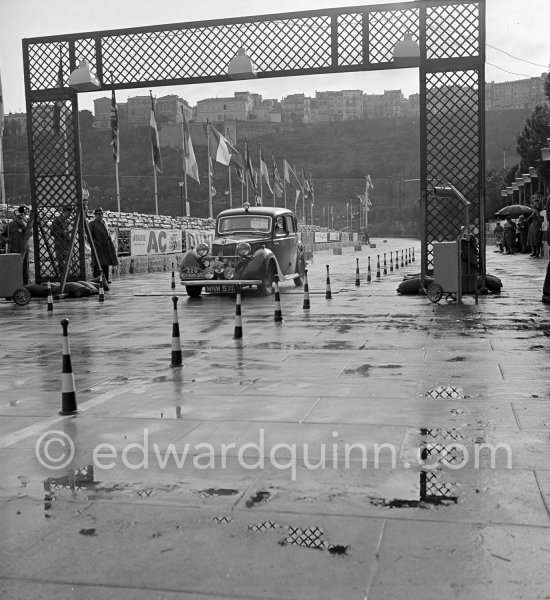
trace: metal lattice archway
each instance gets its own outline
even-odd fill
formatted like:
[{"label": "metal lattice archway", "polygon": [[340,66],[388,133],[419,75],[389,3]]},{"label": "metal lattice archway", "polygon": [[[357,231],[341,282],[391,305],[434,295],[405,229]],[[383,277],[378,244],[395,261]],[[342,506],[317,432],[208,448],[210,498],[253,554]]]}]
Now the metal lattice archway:
[{"label": "metal lattice archway", "polygon": [[[485,253],[484,214],[484,90],[485,0],[421,0],[416,2],[343,8],[106,31],[23,40],[31,189],[36,218],[34,226],[36,280],[54,278],[60,269],[48,227],[63,203],[82,211],[82,177],[80,163],[77,93],[68,86],[69,75],[83,58],[88,61],[106,90],[230,81],[226,73],[229,61],[243,45],[258,70],[258,78],[380,70],[418,66],[420,82],[422,241],[422,274],[432,265],[431,241],[457,238],[457,218],[442,210],[428,192],[431,186],[453,183],[471,203],[470,210],[482,257]],[[69,279],[85,279],[84,227],[81,222],[70,258]],[[420,46],[420,57],[405,65],[394,62],[392,49],[409,33]]]}]

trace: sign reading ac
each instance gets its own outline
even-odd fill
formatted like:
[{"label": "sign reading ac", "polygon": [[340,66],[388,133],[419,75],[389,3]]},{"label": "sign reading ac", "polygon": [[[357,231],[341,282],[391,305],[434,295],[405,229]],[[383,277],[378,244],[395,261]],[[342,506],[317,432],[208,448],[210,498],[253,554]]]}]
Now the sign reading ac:
[{"label": "sign reading ac", "polygon": [[163,254],[167,252],[171,252],[178,251],[178,236],[170,235],[165,231],[155,231],[153,230],[149,232],[149,238],[147,248],[147,254]]}]

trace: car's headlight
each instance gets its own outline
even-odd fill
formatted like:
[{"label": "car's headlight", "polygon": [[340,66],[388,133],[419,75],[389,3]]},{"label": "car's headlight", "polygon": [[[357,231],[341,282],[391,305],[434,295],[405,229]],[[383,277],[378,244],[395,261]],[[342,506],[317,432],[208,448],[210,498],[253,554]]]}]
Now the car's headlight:
[{"label": "car's headlight", "polygon": [[240,242],[237,247],[237,253],[242,257],[247,256],[251,251],[251,247],[249,243],[245,242]]},{"label": "car's headlight", "polygon": [[213,279],[214,277],[214,272],[212,268],[213,267],[209,267],[205,269],[202,274],[205,279]]},{"label": "car's headlight", "polygon": [[224,278],[230,280],[228,279],[233,279],[235,276],[235,269],[231,267],[226,267],[224,270],[223,275],[224,273]]},{"label": "car's headlight", "polygon": [[201,257],[207,256],[209,252],[209,247],[206,243],[201,243],[197,245],[196,249],[196,253]]}]

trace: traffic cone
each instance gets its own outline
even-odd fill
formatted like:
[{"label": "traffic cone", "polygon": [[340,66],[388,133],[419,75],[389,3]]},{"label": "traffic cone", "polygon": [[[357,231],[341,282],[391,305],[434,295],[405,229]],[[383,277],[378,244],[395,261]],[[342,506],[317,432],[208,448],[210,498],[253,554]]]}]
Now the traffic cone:
[{"label": "traffic cone", "polygon": [[386,253],[384,253],[383,256],[383,274],[386,275],[387,275],[388,271],[387,270]]},{"label": "traffic cone", "polygon": [[279,277],[276,273],[274,277],[275,295],[275,305],[274,322],[281,322],[283,319],[282,315],[280,298],[279,287],[278,282],[279,284]]},{"label": "traffic cone", "polygon": [[172,340],[171,367],[182,366],[182,356],[180,340],[179,322],[178,317],[177,307],[178,297],[174,295],[172,298],[173,304],[173,317]]},{"label": "traffic cone", "polygon": [[308,271],[306,268],[305,272],[304,283],[304,292],[303,305],[303,309],[310,309],[310,303],[309,290],[308,279],[307,275]]},{"label": "traffic cone", "polygon": [[241,339],[243,336],[242,322],[241,313],[241,290],[240,286],[237,286],[236,297],[235,323],[234,332],[234,339]]},{"label": "traffic cone", "polygon": [[415,260],[415,252],[413,247],[412,252],[412,261],[414,264]]},{"label": "traffic cone", "polygon": [[393,253],[391,250],[390,255],[390,273],[393,272],[394,268],[393,267]]},{"label": "traffic cone", "polygon": [[47,311],[49,312],[53,312],[54,307],[53,306],[53,297],[51,287],[51,283],[49,279],[48,278],[47,286],[48,290],[47,301]]},{"label": "traffic cone", "polygon": [[360,286],[360,281],[359,264],[359,260],[360,259],[356,258],[356,275],[355,284],[356,286]]},{"label": "traffic cone", "polygon": [[100,277],[99,286],[99,293],[98,300],[99,302],[103,302],[105,301],[104,288],[103,281],[103,277]]},{"label": "traffic cone", "polygon": [[367,282],[370,283],[372,279],[371,274],[371,268],[370,257],[368,257],[368,261],[367,278]]},{"label": "traffic cone", "polygon": [[68,337],[68,328],[69,320],[65,318],[60,321],[63,331],[63,344],[62,367],[62,408],[59,414],[66,415],[75,414],[77,411],[75,384],[71,362],[70,349]]},{"label": "traffic cone", "polygon": [[171,279],[171,290],[175,290],[176,288],[175,278],[175,274],[173,270],[172,272]]},{"label": "traffic cone", "polygon": [[404,261],[403,254],[403,250],[401,250],[401,268],[404,268]]},{"label": "traffic cone", "polygon": [[325,298],[328,299],[332,299],[329,270],[329,265],[326,265],[327,276],[326,277],[326,294]]},{"label": "traffic cone", "polygon": [[379,279],[380,279],[381,275],[380,270],[380,257],[381,256],[377,255],[377,265],[376,278]]}]

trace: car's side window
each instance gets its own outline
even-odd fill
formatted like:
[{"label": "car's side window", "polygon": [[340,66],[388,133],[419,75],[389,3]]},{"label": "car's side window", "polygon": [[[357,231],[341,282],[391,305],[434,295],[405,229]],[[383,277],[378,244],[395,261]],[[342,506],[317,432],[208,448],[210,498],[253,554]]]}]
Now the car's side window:
[{"label": "car's side window", "polygon": [[294,220],[292,216],[291,215],[287,215],[286,217],[286,221],[287,231],[290,233],[295,233]]},{"label": "car's side window", "polygon": [[275,225],[275,235],[283,236],[287,233],[286,230],[284,217],[280,216],[276,218]]}]

